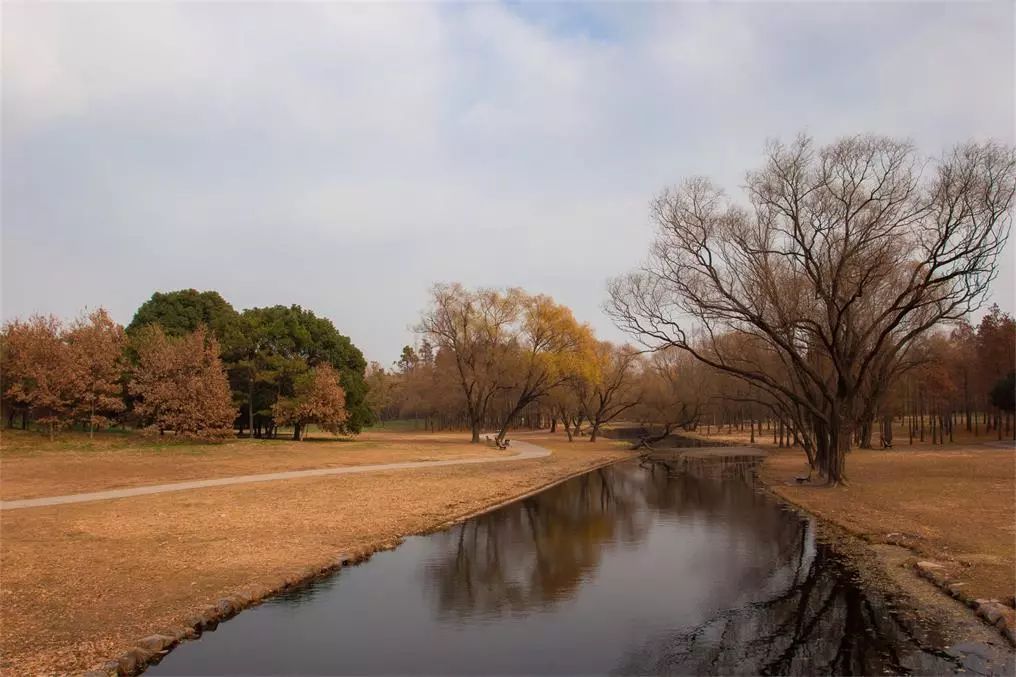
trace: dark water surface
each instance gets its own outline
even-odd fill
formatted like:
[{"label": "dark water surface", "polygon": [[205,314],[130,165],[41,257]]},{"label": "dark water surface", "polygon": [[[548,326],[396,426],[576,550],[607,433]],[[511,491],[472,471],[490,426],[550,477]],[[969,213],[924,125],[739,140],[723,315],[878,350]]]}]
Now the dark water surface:
[{"label": "dark water surface", "polygon": [[149,674],[603,674],[815,674],[952,673],[959,665],[933,633],[913,629],[882,595],[862,589],[850,567],[814,538],[814,525],[754,490],[746,477],[709,477],[628,462],[578,477],[534,497],[471,520],[448,531],[408,539],[397,550],[376,554],[371,560],[247,610],[196,641],[183,643]]}]

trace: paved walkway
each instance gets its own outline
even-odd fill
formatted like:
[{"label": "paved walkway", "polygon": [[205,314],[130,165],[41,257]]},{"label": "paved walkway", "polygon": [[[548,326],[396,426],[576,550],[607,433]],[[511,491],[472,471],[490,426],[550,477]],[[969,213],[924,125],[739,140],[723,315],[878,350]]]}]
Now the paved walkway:
[{"label": "paved walkway", "polygon": [[476,458],[350,466],[227,477],[223,478],[182,482],[59,496],[5,501],[0,501],[0,510],[8,510],[87,502],[213,487],[301,478],[363,473],[403,469],[411,469],[525,460],[545,457],[551,454],[550,450],[521,440],[512,440],[512,449],[518,450],[517,454],[507,457]]}]

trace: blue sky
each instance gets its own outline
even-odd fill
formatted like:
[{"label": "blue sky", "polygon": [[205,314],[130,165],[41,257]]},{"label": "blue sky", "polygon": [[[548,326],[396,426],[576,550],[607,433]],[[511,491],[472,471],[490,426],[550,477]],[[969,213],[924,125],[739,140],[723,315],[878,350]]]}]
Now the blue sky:
[{"label": "blue sky", "polygon": [[[907,137],[930,156],[971,137],[1014,141],[1014,15],[1012,3],[767,3],[249,4],[143,3],[3,4],[2,199],[3,318],[42,312],[72,317],[85,307],[105,306],[123,323],[154,290],[217,289],[237,307],[298,303],[333,319],[373,360],[394,361],[434,281],[458,280],[470,285],[516,285],[555,296],[609,338],[621,338],[601,312],[606,279],[639,264],[652,236],[647,203],[659,190],[692,174],[710,175],[736,195],[745,170],[757,166],[765,139],[807,131],[821,141],[860,131]],[[1014,311],[1014,257],[1011,245],[994,296],[1004,309]]]}]

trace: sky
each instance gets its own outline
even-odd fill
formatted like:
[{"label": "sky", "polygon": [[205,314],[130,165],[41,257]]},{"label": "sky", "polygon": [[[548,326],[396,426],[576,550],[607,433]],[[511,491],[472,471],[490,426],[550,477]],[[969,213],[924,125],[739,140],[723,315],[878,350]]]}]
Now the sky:
[{"label": "sky", "polygon": [[[395,361],[435,282],[458,281],[470,286],[519,286],[569,305],[605,339],[623,338],[602,311],[607,280],[640,264],[653,234],[648,202],[661,190],[691,175],[709,175],[737,197],[746,170],[759,166],[765,141],[807,132],[823,143],[851,133],[870,132],[908,138],[930,157],[971,138],[1014,142],[1014,5],[1010,2],[813,3],[287,3],[2,3],[1,239],[3,319],[45,312],[68,318],[102,305],[124,324],[153,292],[189,288],[217,290],[237,308],[295,303],[328,317],[374,361]],[[1016,311],[1016,244],[1009,243],[993,296],[1004,310]]]}]

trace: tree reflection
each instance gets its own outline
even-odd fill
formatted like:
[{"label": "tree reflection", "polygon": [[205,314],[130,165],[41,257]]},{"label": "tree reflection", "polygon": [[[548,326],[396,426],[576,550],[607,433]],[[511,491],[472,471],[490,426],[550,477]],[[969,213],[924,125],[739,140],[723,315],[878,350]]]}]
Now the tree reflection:
[{"label": "tree reflection", "polygon": [[[647,629],[644,641],[621,657],[619,673],[739,674],[870,673],[911,671],[938,673],[954,669],[955,659],[934,649],[899,616],[891,612],[891,604],[875,593],[864,593],[852,572],[828,547],[816,542],[811,522],[778,507],[769,497],[755,490],[752,463],[707,469],[691,464],[629,464],[596,471],[517,504],[467,522],[443,535],[440,557],[430,560],[425,573],[441,619],[473,622],[548,608],[574,596],[585,581],[594,575],[604,554],[614,549],[640,547],[655,524],[668,523],[707,530],[705,540],[692,540],[671,554],[685,563],[661,560],[653,580],[637,580],[634,584],[694,588],[703,619],[688,627],[665,632]],[[687,609],[675,609],[674,616],[688,622]]]},{"label": "tree reflection", "polygon": [[690,629],[654,637],[627,654],[616,672],[623,674],[874,674],[883,672],[941,674],[954,671],[960,662],[948,654],[931,648],[905,619],[887,610],[890,605],[878,595],[865,594],[839,559],[825,546],[819,543],[812,554],[786,566],[795,569],[787,587],[738,607],[725,609]]},{"label": "tree reflection", "polygon": [[642,483],[631,473],[617,473],[609,469],[600,469],[501,510],[467,521],[447,535],[446,556],[428,565],[427,576],[442,616],[460,619],[520,612],[549,605],[572,596],[581,583],[598,565],[606,547],[637,543],[648,529],[650,517],[643,509]]},{"label": "tree reflection", "polygon": [[694,627],[653,637],[627,654],[617,672],[623,674],[867,674],[886,672],[914,672],[934,674],[953,671],[959,664],[954,657],[934,649],[919,629],[892,611],[892,604],[877,593],[863,593],[855,574],[828,546],[815,541],[812,523],[776,507],[769,499],[747,488],[755,483],[751,464],[734,464],[715,475],[723,481],[702,480],[702,467],[656,463],[648,467],[653,480],[646,499],[663,510],[680,515],[723,515],[736,518],[738,530],[747,528],[755,533],[756,556],[766,565],[750,569],[760,574],[754,579],[741,582],[749,598],[719,611]]}]

